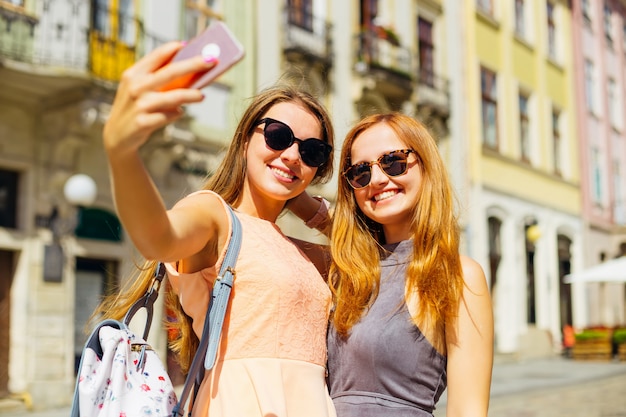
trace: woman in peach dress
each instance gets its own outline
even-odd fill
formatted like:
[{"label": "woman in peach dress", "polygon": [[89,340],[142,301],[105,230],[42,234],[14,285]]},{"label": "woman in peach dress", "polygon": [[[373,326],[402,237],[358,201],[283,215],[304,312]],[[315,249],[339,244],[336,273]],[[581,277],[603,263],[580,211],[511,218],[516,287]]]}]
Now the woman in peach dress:
[{"label": "woman in peach dress", "polygon": [[[153,132],[182,115],[181,105],[202,101],[202,92],[191,88],[162,92],[159,88],[176,77],[212,67],[216,61],[195,58],[163,66],[182,45],[170,43],[152,52],[125,72],[104,130],[103,140],[109,161],[113,192],[119,217],[136,247],[147,260],[166,262],[179,313],[179,338],[174,345],[184,369],[189,365],[201,333],[212,285],[223,259],[232,227],[226,205],[233,207],[242,225],[243,240],[236,264],[235,284],[226,316],[216,365],[204,378],[194,402],[193,416],[334,416],[335,412],[325,384],[326,331],[330,307],[330,292],[320,271],[328,269],[318,246],[286,237],[274,222],[289,201],[302,194],[309,184],[328,180],[332,174],[333,129],[327,112],[311,95],[288,88],[271,88],[255,97],[241,118],[233,140],[219,168],[208,180],[204,189],[184,197],[171,210],[166,208],[139,155],[139,150]],[[149,282],[153,268],[147,268],[136,280],[128,296],[115,303],[103,304],[100,311],[109,316],[122,313]],[[300,214],[312,226],[325,216],[326,203]]]}]

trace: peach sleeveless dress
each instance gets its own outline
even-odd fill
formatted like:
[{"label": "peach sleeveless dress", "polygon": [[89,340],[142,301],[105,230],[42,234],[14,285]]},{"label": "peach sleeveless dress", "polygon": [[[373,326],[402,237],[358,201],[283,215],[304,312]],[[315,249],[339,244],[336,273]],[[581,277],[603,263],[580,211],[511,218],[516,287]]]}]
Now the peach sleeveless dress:
[{"label": "peach sleeveless dress", "polygon": [[[241,213],[235,212],[242,225],[242,245],[236,265],[236,278],[224,324],[218,358],[214,369],[206,374],[195,401],[193,417],[244,416],[266,416],[330,417],[336,414],[325,383],[326,345],[326,333],[331,301],[329,289],[313,264],[280,230],[274,223]],[[226,252],[222,251],[215,266],[190,274],[177,273],[172,265],[168,265],[169,277],[185,311],[193,320],[194,331],[200,338],[212,285]]]}]

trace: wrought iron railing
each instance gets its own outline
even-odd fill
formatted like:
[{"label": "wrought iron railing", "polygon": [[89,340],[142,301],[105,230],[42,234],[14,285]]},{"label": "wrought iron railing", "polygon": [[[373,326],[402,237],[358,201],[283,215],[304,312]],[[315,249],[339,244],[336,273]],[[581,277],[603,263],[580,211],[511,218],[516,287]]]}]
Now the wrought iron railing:
[{"label": "wrought iron railing", "polygon": [[316,57],[323,61],[332,62],[332,42],[331,35],[332,25],[325,19],[301,9],[293,7],[286,7],[284,14],[285,18],[284,43],[284,50],[299,50],[311,56]]},{"label": "wrought iron railing", "polygon": [[435,72],[428,68],[420,68],[418,72],[418,103],[422,104],[427,103],[435,105],[441,108],[447,108],[449,105],[449,79],[437,75]]},{"label": "wrought iron railing", "polygon": [[126,15],[115,10],[93,7],[86,1],[48,1],[39,2],[40,8],[32,15],[10,4],[0,3],[0,59],[7,59],[36,66],[38,71],[50,70],[57,72],[88,75],[108,81],[117,81],[124,69],[131,65],[136,59],[165,41],[145,31],[141,20],[134,16]]},{"label": "wrought iron railing", "polygon": [[379,32],[371,30],[361,32],[356,39],[357,62],[367,64],[368,67],[374,67],[388,70],[409,79],[413,79],[415,73],[413,59],[413,55],[409,48],[401,46],[390,40],[380,36]]}]

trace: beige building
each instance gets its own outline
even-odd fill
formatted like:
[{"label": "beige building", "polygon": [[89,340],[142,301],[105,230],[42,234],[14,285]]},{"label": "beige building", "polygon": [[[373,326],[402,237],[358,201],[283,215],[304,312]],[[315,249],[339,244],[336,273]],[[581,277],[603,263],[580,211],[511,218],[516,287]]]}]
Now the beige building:
[{"label": "beige building", "polygon": [[[246,5],[225,4],[220,10],[206,9],[205,2],[112,0],[108,1],[27,0],[0,2],[0,272],[0,405],[14,402],[37,409],[47,409],[70,404],[78,360],[85,340],[84,325],[101,296],[111,291],[141,260],[124,234],[115,215],[109,187],[107,164],[101,143],[101,134],[121,72],[145,53],[164,41],[184,38],[204,27],[210,19],[219,18],[229,22],[238,36],[249,44],[251,15]],[[168,204],[200,186],[204,178],[218,163],[221,150],[231,134],[241,99],[253,93],[251,69],[255,61],[252,52],[249,58],[212,86],[203,105],[189,110],[189,118],[157,134],[143,149],[146,162]],[[164,332],[151,332],[152,343],[165,353]],[[211,116],[195,118],[193,113]]]}]

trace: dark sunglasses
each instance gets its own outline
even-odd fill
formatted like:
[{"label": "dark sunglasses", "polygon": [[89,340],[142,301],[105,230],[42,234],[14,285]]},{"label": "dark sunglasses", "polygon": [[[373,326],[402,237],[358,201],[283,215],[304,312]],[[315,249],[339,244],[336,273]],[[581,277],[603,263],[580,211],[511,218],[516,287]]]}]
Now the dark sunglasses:
[{"label": "dark sunglasses", "polygon": [[410,154],[416,152],[410,149],[405,149],[401,150],[396,150],[382,155],[375,161],[358,163],[349,167],[343,174],[343,175],[354,189],[359,189],[368,186],[371,180],[372,166],[377,164],[386,175],[390,177],[398,176],[403,174],[407,171],[408,165],[408,158]]},{"label": "dark sunglasses", "polygon": [[319,167],[327,161],[332,151],[332,147],[327,143],[319,139],[311,138],[303,140],[295,137],[291,128],[284,123],[270,118],[263,118],[257,122],[257,125],[264,124],[263,132],[267,146],[276,151],[281,151],[290,147],[294,142],[298,142],[299,153],[302,160],[305,164],[311,167]]}]

